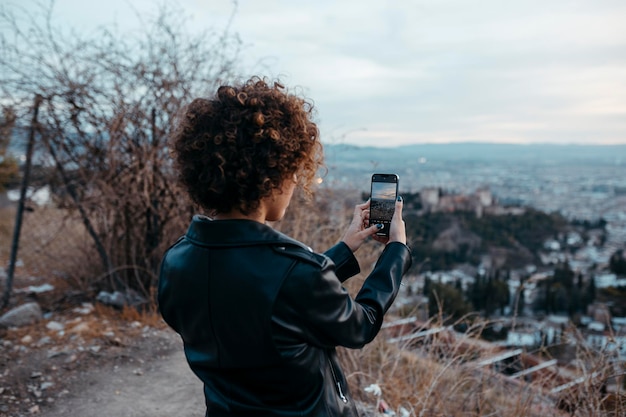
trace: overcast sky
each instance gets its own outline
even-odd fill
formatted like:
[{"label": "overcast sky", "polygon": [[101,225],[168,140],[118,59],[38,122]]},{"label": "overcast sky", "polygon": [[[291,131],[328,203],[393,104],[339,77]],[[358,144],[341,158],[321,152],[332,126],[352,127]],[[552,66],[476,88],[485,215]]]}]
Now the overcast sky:
[{"label": "overcast sky", "polygon": [[[259,73],[258,61],[264,62],[263,76],[278,77],[289,86],[300,86],[315,103],[323,139],[328,142],[383,146],[413,143],[475,141],[522,143],[542,142],[611,144],[626,143],[626,0],[408,0],[404,1],[364,0],[239,0],[231,28],[244,42],[243,68],[251,74]],[[122,27],[137,23],[127,0],[86,1],[82,0],[56,0],[56,19],[78,28],[86,28],[115,21]],[[235,4],[227,0],[179,0],[194,27],[224,29]],[[132,0],[136,10],[155,9],[155,2],[146,0]],[[21,0],[19,4],[25,7],[36,0]]]}]

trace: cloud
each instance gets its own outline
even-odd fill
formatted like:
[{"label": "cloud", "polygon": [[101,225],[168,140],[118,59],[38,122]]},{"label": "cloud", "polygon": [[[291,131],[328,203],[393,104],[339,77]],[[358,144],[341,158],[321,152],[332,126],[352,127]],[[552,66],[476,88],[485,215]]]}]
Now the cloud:
[{"label": "cloud", "polygon": [[[500,0],[418,0],[407,2],[385,2],[370,0],[295,2],[287,0],[239,1],[230,30],[239,35],[244,43],[241,65],[244,72],[278,77],[289,86],[296,86],[316,104],[324,138],[384,145],[423,141],[596,142],[609,143],[626,142],[625,106],[626,96],[626,3],[621,0],[576,1],[566,0],[505,2]],[[106,6],[70,0],[57,0],[58,15],[80,25],[113,16],[119,21],[129,21],[128,4],[123,0],[108,0]],[[193,18],[191,25],[196,29],[225,28],[233,12],[234,2],[209,2],[201,0],[180,0],[180,4]],[[145,0],[131,3],[139,11],[155,3]]]}]

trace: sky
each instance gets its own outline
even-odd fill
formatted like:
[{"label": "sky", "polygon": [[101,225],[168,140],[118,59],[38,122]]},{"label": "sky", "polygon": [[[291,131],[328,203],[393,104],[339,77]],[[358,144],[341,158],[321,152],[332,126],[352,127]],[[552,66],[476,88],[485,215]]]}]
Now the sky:
[{"label": "sky", "polygon": [[[323,0],[307,1],[285,0],[178,0],[188,17],[191,30],[224,29],[233,15],[230,31],[238,35],[243,43],[242,73],[279,79],[290,88],[297,87],[315,103],[322,139],[327,142],[379,146],[427,143],[470,142],[592,144],[626,144],[626,0],[395,0]],[[78,0],[56,0],[55,21],[83,30],[115,22],[121,27],[133,28],[137,21],[131,8],[154,11],[157,3],[147,0],[108,0],[101,2]],[[38,0],[19,0],[20,7],[34,7]]]}]

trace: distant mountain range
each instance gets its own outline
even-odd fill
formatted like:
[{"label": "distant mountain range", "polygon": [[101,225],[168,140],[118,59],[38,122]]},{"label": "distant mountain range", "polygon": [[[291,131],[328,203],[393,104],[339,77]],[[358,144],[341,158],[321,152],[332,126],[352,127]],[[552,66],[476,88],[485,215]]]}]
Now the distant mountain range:
[{"label": "distant mountain range", "polygon": [[[488,187],[500,201],[515,202],[532,205],[546,211],[561,211],[584,218],[613,205],[612,197],[626,189],[626,145],[567,145],[541,144],[525,145],[478,143],[452,143],[448,144],[419,144],[394,147],[362,147],[345,144],[326,144],[325,149],[325,165],[327,169],[323,180],[328,186],[346,189],[367,189],[371,175],[375,173],[394,173],[400,176],[400,190],[418,190],[425,187],[438,187],[453,192],[464,193],[482,187]],[[601,199],[592,192],[606,190]],[[588,205],[593,199],[595,206]]]},{"label": "distant mountain range", "polygon": [[437,160],[452,160],[475,161],[482,160],[503,161],[507,160],[514,161],[553,162],[593,161],[626,166],[626,145],[568,145],[546,144],[531,144],[525,145],[513,144],[474,143],[465,143],[433,144],[418,144],[393,147],[375,147],[371,146],[363,147],[345,144],[325,144],[325,151],[328,159],[339,158],[343,161],[362,161],[366,160],[375,161],[402,160],[420,158],[425,158],[430,161]]}]

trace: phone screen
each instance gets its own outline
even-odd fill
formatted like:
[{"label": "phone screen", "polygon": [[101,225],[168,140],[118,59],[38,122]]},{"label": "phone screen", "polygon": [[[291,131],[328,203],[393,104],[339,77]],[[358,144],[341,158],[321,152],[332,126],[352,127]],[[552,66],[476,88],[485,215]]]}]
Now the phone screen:
[{"label": "phone screen", "polygon": [[397,197],[398,185],[398,176],[395,174],[375,174],[372,176],[371,191],[370,216],[369,225],[382,224],[384,227],[377,232],[378,235],[388,236],[390,224],[395,210],[395,202]]}]

